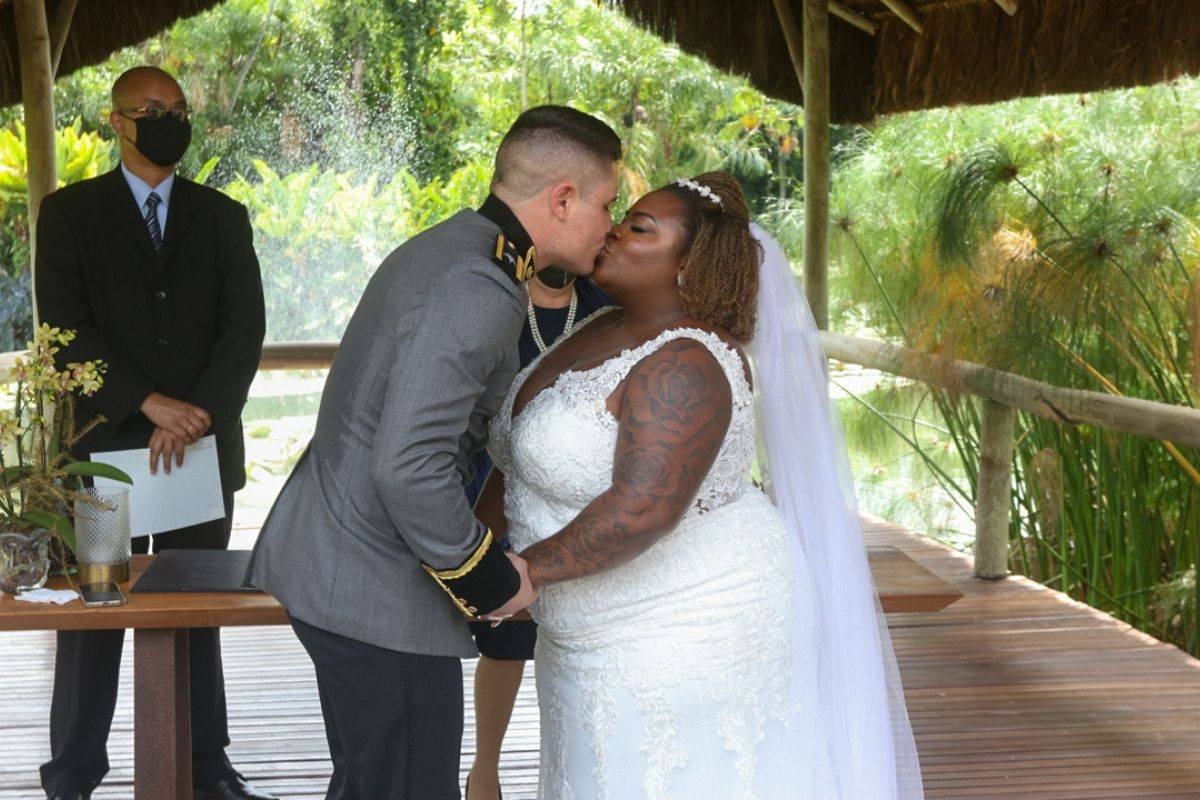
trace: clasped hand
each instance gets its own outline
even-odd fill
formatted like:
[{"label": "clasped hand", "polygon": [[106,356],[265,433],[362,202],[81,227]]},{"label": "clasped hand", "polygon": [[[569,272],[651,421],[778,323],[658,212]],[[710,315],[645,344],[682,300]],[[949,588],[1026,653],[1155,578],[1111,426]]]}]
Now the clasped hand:
[{"label": "clasped hand", "polygon": [[530,579],[527,562],[518,555],[507,551],[505,555],[509,558],[520,577],[520,586],[516,594],[505,604],[490,613],[476,619],[476,621],[489,621],[495,627],[519,612],[529,607],[537,598],[537,592]]},{"label": "clasped hand", "polygon": [[151,474],[156,474],[160,458],[165,472],[170,474],[173,460],[177,466],[183,466],[185,447],[205,435],[211,427],[211,417],[205,410],[190,403],[172,398],[157,392],[151,392],[142,403],[140,410],[156,427],[149,440]]}]

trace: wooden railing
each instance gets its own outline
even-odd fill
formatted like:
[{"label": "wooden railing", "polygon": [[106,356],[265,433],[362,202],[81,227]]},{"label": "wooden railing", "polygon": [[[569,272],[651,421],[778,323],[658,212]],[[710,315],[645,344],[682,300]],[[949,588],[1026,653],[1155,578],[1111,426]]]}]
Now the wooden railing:
[{"label": "wooden railing", "polygon": [[[1008,534],[1011,511],[1011,487],[1016,411],[1023,411],[1066,425],[1088,424],[1111,430],[1184,445],[1200,446],[1200,410],[1150,401],[1055,386],[965,361],[941,357],[886,343],[829,332],[821,332],[821,342],[828,358],[925,383],[952,392],[981,398],[980,460],[977,480],[975,518],[975,573],[982,578],[1000,578],[1008,574]],[[265,345],[259,370],[321,369],[329,367],[337,350],[337,342],[282,342]],[[19,353],[0,354],[0,369],[10,363]]]},{"label": "wooden railing", "polygon": [[935,356],[899,346],[828,332],[821,332],[822,344],[829,358],[920,381],[948,391],[981,397],[981,421],[979,466],[977,475],[975,521],[975,573],[981,578],[998,578],[1007,575],[1010,502],[1016,411],[1023,411],[1066,425],[1086,424],[1163,441],[1181,464],[1190,467],[1174,447],[1174,443],[1200,446],[1200,410],[1143,400],[1055,386],[969,362]]}]

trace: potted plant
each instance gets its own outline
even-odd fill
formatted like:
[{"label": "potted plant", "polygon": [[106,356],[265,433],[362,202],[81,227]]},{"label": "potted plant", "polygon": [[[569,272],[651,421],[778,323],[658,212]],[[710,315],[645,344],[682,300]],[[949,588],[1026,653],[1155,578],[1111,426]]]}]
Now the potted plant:
[{"label": "potted plant", "polygon": [[36,332],[28,353],[18,358],[3,379],[10,393],[0,411],[0,591],[11,594],[42,587],[49,575],[51,548],[54,544],[61,560],[66,564],[66,550],[76,545],[69,509],[79,502],[93,502],[83,490],[84,477],[104,477],[132,484],[127,474],[106,464],[72,460],[69,449],[104,419],[100,416],[78,430],[75,421],[75,402],[78,395],[90,397],[102,388],[106,366],[101,360],[66,364],[62,370],[56,366],[55,356],[76,334],[43,324]]}]

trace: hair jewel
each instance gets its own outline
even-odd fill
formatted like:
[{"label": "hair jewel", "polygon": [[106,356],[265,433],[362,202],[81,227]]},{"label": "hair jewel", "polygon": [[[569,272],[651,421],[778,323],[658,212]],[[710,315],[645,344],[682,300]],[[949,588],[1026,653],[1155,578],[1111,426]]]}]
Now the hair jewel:
[{"label": "hair jewel", "polygon": [[693,180],[685,178],[677,178],[672,181],[673,184],[689,189],[698,193],[718,206],[724,206],[720,196],[707,186]]}]

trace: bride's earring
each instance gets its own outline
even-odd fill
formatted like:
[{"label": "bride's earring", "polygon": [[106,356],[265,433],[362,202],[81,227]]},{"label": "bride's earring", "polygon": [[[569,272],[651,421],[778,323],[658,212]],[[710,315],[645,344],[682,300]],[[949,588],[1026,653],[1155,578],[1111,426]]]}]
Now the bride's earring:
[{"label": "bride's earring", "polygon": [[681,288],[684,284],[684,276],[682,272],[677,274],[677,283]]}]

